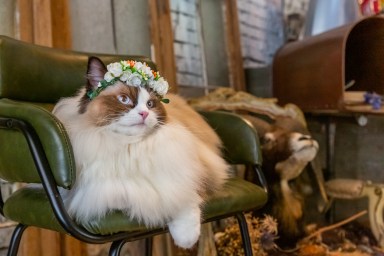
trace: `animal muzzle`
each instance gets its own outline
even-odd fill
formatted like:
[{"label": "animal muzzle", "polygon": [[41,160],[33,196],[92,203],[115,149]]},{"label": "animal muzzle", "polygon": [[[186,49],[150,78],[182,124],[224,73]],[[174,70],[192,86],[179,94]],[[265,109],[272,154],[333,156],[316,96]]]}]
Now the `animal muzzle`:
[{"label": "animal muzzle", "polygon": [[302,161],[306,161],[308,162],[313,160],[313,159],[316,155],[319,149],[319,145],[317,141],[312,138],[311,136],[299,133],[292,133],[290,139],[290,147],[292,151],[293,154]]}]

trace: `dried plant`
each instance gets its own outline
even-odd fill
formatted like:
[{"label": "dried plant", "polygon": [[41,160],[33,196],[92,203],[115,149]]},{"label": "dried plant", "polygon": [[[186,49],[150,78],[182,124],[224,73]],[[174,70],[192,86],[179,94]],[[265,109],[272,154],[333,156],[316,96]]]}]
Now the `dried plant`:
[{"label": "dried plant", "polygon": [[[246,214],[246,218],[254,255],[267,256],[267,252],[276,248],[275,240],[277,237],[277,221],[272,217],[266,214],[263,218],[258,217],[254,217],[250,214]],[[224,231],[215,233],[215,241],[217,249],[218,255],[222,256],[231,255],[244,255],[244,253],[239,227],[236,222],[236,219],[230,218],[228,220]]]}]

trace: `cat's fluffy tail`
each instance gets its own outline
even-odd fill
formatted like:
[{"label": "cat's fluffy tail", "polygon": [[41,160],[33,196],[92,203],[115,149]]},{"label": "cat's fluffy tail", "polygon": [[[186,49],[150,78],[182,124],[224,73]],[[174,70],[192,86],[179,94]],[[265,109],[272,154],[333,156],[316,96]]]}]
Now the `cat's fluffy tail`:
[{"label": "cat's fluffy tail", "polygon": [[169,98],[172,104],[172,108],[166,105],[166,110],[170,118],[174,119],[184,126],[196,136],[199,142],[199,157],[205,168],[207,170],[205,179],[206,181],[205,191],[203,191],[203,195],[205,195],[220,188],[229,176],[229,165],[222,159],[221,152],[222,143],[219,137],[207,122],[203,118],[200,114],[195,111],[184,99],[179,96],[172,94],[167,94],[167,98]]},{"label": "cat's fluffy tail", "polygon": [[188,129],[199,139],[215,152],[218,154],[221,154],[222,143],[219,137],[215,132],[203,118],[200,114],[195,111],[184,99],[177,95],[173,94],[167,94],[167,98],[169,98],[172,104],[172,107],[165,105],[168,115],[184,125]]}]

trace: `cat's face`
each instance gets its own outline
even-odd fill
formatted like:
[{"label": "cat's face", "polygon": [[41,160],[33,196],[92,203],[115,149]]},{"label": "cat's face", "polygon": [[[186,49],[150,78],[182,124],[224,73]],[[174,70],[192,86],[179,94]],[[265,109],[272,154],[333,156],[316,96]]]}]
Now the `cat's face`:
[{"label": "cat's face", "polygon": [[[143,136],[148,134],[161,125],[165,123],[166,119],[166,112],[164,107],[154,92],[149,89],[140,87],[128,86],[122,82],[118,81],[113,85],[108,87],[93,99],[89,100],[85,94],[80,103],[80,113],[87,115],[95,126],[103,127],[117,133],[132,136]],[[99,59],[91,58],[88,67],[87,75],[88,79],[87,90],[94,89],[95,84],[97,86],[98,82],[103,79],[106,69],[104,65]]]}]

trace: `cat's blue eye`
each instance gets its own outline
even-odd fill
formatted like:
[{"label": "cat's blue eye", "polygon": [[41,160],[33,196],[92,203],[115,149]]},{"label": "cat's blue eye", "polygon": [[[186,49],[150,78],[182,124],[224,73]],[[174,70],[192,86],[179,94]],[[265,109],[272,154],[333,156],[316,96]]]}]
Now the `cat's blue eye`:
[{"label": "cat's blue eye", "polygon": [[156,105],[155,104],[153,100],[149,100],[148,102],[147,100],[147,106],[148,108],[152,108]]},{"label": "cat's blue eye", "polygon": [[127,105],[131,103],[131,101],[129,97],[125,95],[118,95],[117,98],[122,104]]}]

